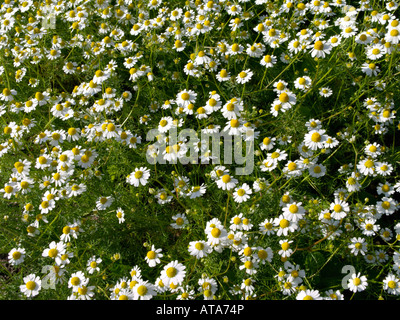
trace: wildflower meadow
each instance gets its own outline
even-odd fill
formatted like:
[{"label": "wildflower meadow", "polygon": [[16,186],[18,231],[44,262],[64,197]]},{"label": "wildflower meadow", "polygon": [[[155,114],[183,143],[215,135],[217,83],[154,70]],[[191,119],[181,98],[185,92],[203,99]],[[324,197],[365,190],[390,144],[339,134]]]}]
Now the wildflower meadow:
[{"label": "wildflower meadow", "polygon": [[400,123],[397,113],[400,103],[400,22],[398,1],[302,0],[170,0],[1,0],[0,11],[0,300],[384,300],[400,299],[400,234],[399,203]]}]

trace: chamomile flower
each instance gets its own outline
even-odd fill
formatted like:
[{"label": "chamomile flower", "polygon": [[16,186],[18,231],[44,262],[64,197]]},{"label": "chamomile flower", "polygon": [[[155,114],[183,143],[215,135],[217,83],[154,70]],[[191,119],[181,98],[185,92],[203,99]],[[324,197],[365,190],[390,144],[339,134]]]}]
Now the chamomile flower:
[{"label": "chamomile flower", "polygon": [[274,225],[277,229],[276,234],[279,236],[288,236],[288,234],[294,232],[298,227],[297,223],[289,220],[286,215],[280,213],[279,217],[275,218],[274,221]]},{"label": "chamomile flower", "polygon": [[311,176],[315,178],[318,178],[324,176],[326,173],[326,168],[325,166],[321,164],[315,163],[316,164],[311,164],[308,169],[308,171]]},{"label": "chamomile flower", "polygon": [[275,234],[274,226],[273,222],[273,218],[267,218],[259,224],[259,231],[264,235],[271,235]]},{"label": "chamomile flower", "polygon": [[230,230],[236,231],[239,230],[243,230],[243,221],[244,217],[243,213],[239,213],[231,218],[230,223]]},{"label": "chamomile flower", "polygon": [[268,158],[263,160],[263,161],[260,165],[260,169],[262,172],[269,171],[273,171],[278,165],[278,161],[270,157]]},{"label": "chamomile flower", "polygon": [[182,107],[186,107],[190,104],[192,104],[195,102],[197,95],[193,90],[181,90],[176,96],[176,97],[175,101],[178,106]]},{"label": "chamomile flower", "polygon": [[374,44],[367,47],[366,50],[367,59],[373,60],[377,60],[381,58],[383,56],[384,52],[384,48],[382,44]]},{"label": "chamomile flower", "polygon": [[379,234],[382,239],[387,242],[391,241],[393,236],[393,233],[391,229],[387,227],[385,227],[380,229]]},{"label": "chamomile flower", "polygon": [[243,270],[247,273],[245,274],[253,275],[257,273],[259,264],[257,260],[253,259],[247,259],[249,260],[245,260],[239,267],[240,270]]},{"label": "chamomile flower", "polygon": [[185,214],[177,214],[171,217],[174,221],[175,222],[171,223],[171,227],[172,227],[175,229],[181,229],[185,227],[188,223],[188,220]]},{"label": "chamomile flower", "polygon": [[[131,290],[133,297],[134,300],[149,300],[153,298],[153,297],[157,295],[157,291],[156,290],[155,285],[146,280],[138,279],[136,284]],[[119,300],[122,300],[123,294],[119,296]]]},{"label": "chamomile flower", "polygon": [[304,91],[306,91],[311,88],[311,84],[312,80],[311,79],[309,76],[303,76],[297,78],[294,83],[295,88]]},{"label": "chamomile flower", "polygon": [[181,263],[180,263],[176,260],[171,262],[164,266],[163,270],[161,272],[161,278],[163,282],[166,286],[170,286],[170,284],[179,285],[177,286],[181,285],[184,280],[186,273],[186,267]]},{"label": "chamomile flower", "polygon": [[50,49],[52,50],[48,50],[48,52],[46,56],[49,60],[55,60],[59,58],[61,54],[61,51],[56,49]]},{"label": "chamomile flower", "polygon": [[324,144],[328,138],[328,135],[324,132],[327,132],[323,129],[318,129],[320,130],[311,130],[306,133],[304,137],[304,143],[309,149],[313,151],[324,148]]},{"label": "chamomile flower", "polygon": [[229,72],[225,69],[221,69],[216,75],[217,80],[220,82],[229,81],[231,77]]},{"label": "chamomile flower", "polygon": [[265,137],[259,145],[260,149],[264,151],[268,151],[273,149],[275,145],[276,137]]},{"label": "chamomile flower", "polygon": [[322,300],[319,290],[307,289],[306,290],[302,290],[297,294],[296,299],[297,300]]},{"label": "chamomile flower", "polygon": [[199,286],[198,291],[202,293],[205,300],[212,300],[215,294],[218,289],[218,285],[217,281],[213,278],[211,278],[206,275],[204,275],[198,280],[198,284]]},{"label": "chamomile flower", "polygon": [[365,239],[361,237],[354,237],[350,239],[351,243],[351,244],[348,245],[348,248],[351,249],[351,253],[356,256],[359,254],[364,255],[366,254],[367,248],[367,244]]},{"label": "chamomile flower", "polygon": [[314,44],[310,46],[311,52],[311,57],[316,58],[325,58],[326,55],[329,55],[332,49],[332,45],[331,47],[330,43],[321,41],[322,40],[317,40]]},{"label": "chamomile flower", "polygon": [[381,227],[377,224],[377,220],[373,218],[368,218],[361,222],[361,223],[360,227],[362,231],[363,235],[369,236],[373,236],[377,234],[380,228]]},{"label": "chamomile flower", "polygon": [[382,195],[388,197],[390,197],[395,192],[394,188],[391,184],[386,181],[378,184],[377,191],[378,195]]},{"label": "chamomile flower", "polygon": [[179,300],[193,300],[195,296],[195,291],[191,286],[187,285],[185,286],[180,286],[177,290],[179,293],[176,299]]},{"label": "chamomile flower", "polygon": [[260,63],[263,67],[268,68],[272,68],[277,63],[277,59],[275,55],[266,55],[261,59]]},{"label": "chamomile flower", "polygon": [[66,246],[64,242],[61,241],[59,242],[52,241],[49,245],[49,247],[45,249],[42,253],[43,258],[44,257],[49,257],[54,260],[57,265],[61,265],[62,263],[62,257],[64,253],[65,255],[66,250]]},{"label": "chamomile flower", "polygon": [[334,291],[335,290],[331,289],[327,291],[325,291],[325,300],[344,300],[344,297],[342,293],[338,290]]},{"label": "chamomile flower", "polygon": [[228,234],[226,229],[221,225],[216,225],[207,232],[206,232],[208,244],[213,247],[216,246],[224,246],[227,240]]},{"label": "chamomile flower", "polygon": [[139,167],[141,168],[135,168],[135,170],[131,173],[128,175],[127,180],[128,183],[136,187],[139,187],[140,185],[145,186],[148,182],[148,180],[150,176],[150,171],[148,168],[144,167]]},{"label": "chamomile flower", "polygon": [[91,286],[81,285],[83,286],[79,287],[77,291],[72,293],[72,294],[69,298],[69,300],[92,300],[93,297],[95,293],[93,290],[95,289],[95,286]]},{"label": "chamomile flower", "polygon": [[349,192],[352,192],[357,191],[361,189],[361,185],[359,181],[359,176],[354,172],[352,172],[350,176],[350,177],[347,178],[346,183],[346,187]]},{"label": "chamomile flower", "polygon": [[274,254],[273,250],[269,247],[264,247],[258,246],[255,251],[256,251],[256,255],[254,257],[258,262],[258,263],[263,265],[267,262],[271,262],[273,258]]},{"label": "chamomile flower", "polygon": [[302,175],[302,164],[300,160],[295,160],[293,161],[289,160],[286,164],[283,170],[284,173],[289,177],[297,177]]},{"label": "chamomile flower", "polygon": [[236,80],[236,82],[240,84],[244,84],[250,81],[253,75],[253,72],[249,69],[247,69],[242,71],[237,75]]},{"label": "chamomile flower", "polygon": [[358,292],[364,291],[368,285],[367,277],[363,275],[360,274],[362,273],[354,273],[348,281],[348,286],[349,290],[355,293]]},{"label": "chamomile flower", "polygon": [[288,110],[293,106],[296,104],[297,100],[296,95],[292,92],[289,90],[284,90],[279,93],[277,98],[276,98],[272,104],[273,105],[280,105],[280,106],[284,111]]},{"label": "chamomile flower", "polygon": [[287,258],[291,256],[293,252],[293,250],[290,246],[293,241],[294,240],[283,239],[281,240],[279,240],[279,245],[280,243],[281,248],[278,252],[279,255],[283,258]]},{"label": "chamomile flower", "polygon": [[301,202],[292,202],[294,203],[289,203],[285,205],[282,209],[283,213],[287,220],[294,222],[297,222],[302,219],[305,214],[305,210]]},{"label": "chamomile flower", "polygon": [[165,117],[162,117],[159,123],[158,128],[159,132],[161,133],[165,133],[169,131],[173,126],[173,118],[169,116]]},{"label": "chamomile flower", "polygon": [[350,208],[349,204],[345,201],[339,199],[335,199],[330,205],[330,209],[332,213],[332,217],[337,220],[343,219],[350,212]]},{"label": "chamomile flower", "polygon": [[189,255],[194,256],[198,259],[205,257],[212,252],[212,248],[207,242],[202,240],[197,240],[199,241],[191,241],[188,246]]},{"label": "chamomile flower", "polygon": [[72,273],[69,279],[68,284],[68,288],[71,288],[73,292],[77,292],[82,286],[87,286],[89,280],[84,274],[82,271],[78,271],[73,273]]},{"label": "chamomile flower", "polygon": [[323,97],[330,97],[333,93],[332,89],[328,87],[323,87],[319,88],[319,94]]},{"label": "chamomile flower", "polygon": [[399,28],[389,28],[386,34],[385,35],[385,40],[390,43],[393,44],[397,45],[399,43],[400,37],[400,32]]},{"label": "chamomile flower", "polygon": [[237,126],[237,125],[241,123],[237,120],[240,116],[240,114],[243,110],[244,106],[243,107],[243,103],[240,99],[234,98],[232,98],[224,104],[221,110],[222,114],[226,119],[230,120],[234,120],[235,121],[228,122],[227,127],[229,128],[233,128]]},{"label": "chamomile flower", "polygon": [[118,208],[116,211],[116,216],[118,219],[118,221],[121,225],[121,223],[125,222],[125,213],[123,209],[122,208]]},{"label": "chamomile flower", "polygon": [[383,281],[383,290],[385,290],[388,294],[395,295],[400,295],[400,279],[395,275],[391,273],[389,273],[385,278]]},{"label": "chamomile flower", "polygon": [[26,250],[23,248],[19,247],[17,248],[13,248],[8,254],[8,261],[11,265],[16,266],[24,262],[26,253]]},{"label": "chamomile flower", "polygon": [[36,274],[31,274],[23,278],[24,284],[20,286],[20,290],[26,297],[30,298],[38,295],[41,289],[41,282],[40,277],[35,275]]},{"label": "chamomile flower", "polygon": [[243,52],[244,51],[244,47],[240,44],[236,43],[234,43],[230,46],[229,47],[227,53],[232,56],[237,55]]},{"label": "chamomile flower", "polygon": [[97,256],[92,256],[87,262],[87,269],[86,269],[89,274],[93,274],[95,272],[99,272],[100,270],[99,265],[102,261],[102,259],[100,258],[95,257]]},{"label": "chamomile flower", "polygon": [[380,71],[380,70],[379,66],[375,63],[371,62],[369,63],[365,62],[367,63],[363,63],[361,67],[361,71],[365,73],[366,75],[371,77],[372,76],[377,76]]},{"label": "chamomile flower", "polygon": [[376,208],[377,211],[381,214],[387,215],[388,216],[392,214],[396,211],[397,203],[392,197],[388,197],[384,196],[380,201],[377,201]]},{"label": "chamomile flower", "polygon": [[104,210],[111,206],[112,202],[113,204],[114,198],[111,196],[101,196],[103,197],[99,197],[96,203],[96,208],[99,210]]},{"label": "chamomile flower", "polygon": [[218,187],[219,188],[223,190],[229,190],[233,189],[236,185],[238,181],[237,179],[232,176],[228,174],[225,174],[221,176],[220,177],[216,182]]},{"label": "chamomile flower", "polygon": [[190,195],[189,196],[190,199],[194,199],[200,197],[202,197],[206,192],[206,188],[205,184],[200,185],[202,186],[193,186],[189,191]]}]

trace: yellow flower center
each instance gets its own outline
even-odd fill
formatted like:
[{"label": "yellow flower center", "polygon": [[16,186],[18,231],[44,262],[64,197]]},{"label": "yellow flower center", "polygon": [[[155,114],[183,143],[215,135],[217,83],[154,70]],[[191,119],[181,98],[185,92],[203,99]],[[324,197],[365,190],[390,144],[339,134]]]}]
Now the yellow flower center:
[{"label": "yellow flower center", "polygon": [[144,296],[147,292],[148,290],[146,286],[142,285],[137,288],[137,292],[140,296]]},{"label": "yellow flower center", "polygon": [[26,284],[26,288],[29,290],[34,290],[36,287],[36,283],[33,281],[28,281]]}]

